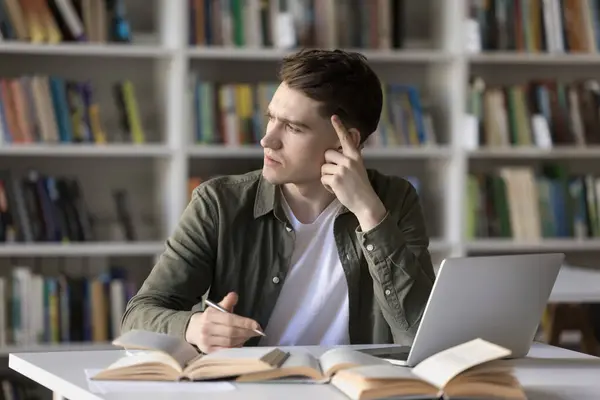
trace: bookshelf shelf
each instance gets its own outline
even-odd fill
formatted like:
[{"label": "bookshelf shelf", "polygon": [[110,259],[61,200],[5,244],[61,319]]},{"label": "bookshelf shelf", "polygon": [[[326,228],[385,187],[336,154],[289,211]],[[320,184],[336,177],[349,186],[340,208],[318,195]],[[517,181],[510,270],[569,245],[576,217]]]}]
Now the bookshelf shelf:
[{"label": "bookshelf shelf", "polygon": [[451,152],[449,148],[444,146],[435,147],[431,147],[393,147],[379,148],[375,147],[369,148],[365,148],[363,152],[365,159],[385,159],[389,158],[391,159],[395,158],[404,159],[415,159],[442,158],[451,157]]},{"label": "bookshelf shelf", "polygon": [[[281,58],[296,50],[290,50],[263,48],[245,48],[192,46],[188,48],[187,53],[190,59],[224,60],[275,61],[281,60]],[[394,51],[355,49],[350,48],[344,50],[360,52],[368,58],[370,62],[379,63],[385,62],[402,63],[441,63],[451,61],[453,58],[452,54],[433,50],[398,50]]]},{"label": "bookshelf shelf", "polygon": [[439,252],[444,252],[448,251],[451,247],[450,243],[442,239],[436,239],[434,238],[430,240],[429,251],[438,253]]},{"label": "bookshelf shelf", "polygon": [[263,153],[262,147],[253,145],[249,146],[237,146],[215,145],[193,145],[188,147],[187,152],[188,156],[193,158],[197,157],[208,158],[258,158],[262,157]]},{"label": "bookshelf shelf", "polygon": [[580,147],[557,147],[549,149],[542,149],[534,147],[513,147],[506,147],[500,148],[496,147],[486,148],[482,148],[466,152],[470,158],[477,159],[574,159],[572,158],[600,159],[600,146]]},{"label": "bookshelf shelf", "polygon": [[164,242],[91,242],[89,243],[74,243],[70,244],[50,243],[12,243],[0,244],[0,257],[31,257],[60,256],[70,257],[105,256],[154,256],[160,254],[164,248]]},{"label": "bookshelf shelf", "polygon": [[167,146],[158,144],[145,144],[141,145],[123,144],[108,144],[104,145],[92,144],[26,144],[22,145],[6,145],[0,146],[0,155],[10,157],[30,156],[43,157],[129,157],[133,158],[152,157],[170,157],[173,153]]},{"label": "bookshelf shelf", "polygon": [[163,47],[155,45],[137,44],[101,44],[79,43],[39,44],[23,42],[0,41],[0,55],[18,54],[25,55],[75,56],[112,57],[135,58],[167,58],[171,56],[173,51]]},{"label": "bookshelf shelf", "polygon": [[[392,159],[396,158],[409,159],[445,158],[451,156],[451,150],[443,146],[437,147],[393,147],[381,148],[373,147],[364,149],[363,154],[365,159]],[[238,147],[230,146],[208,145],[195,145],[188,148],[188,155],[193,158],[259,158],[263,156],[263,149],[259,146],[242,146]]]},{"label": "bookshelf shelf", "polygon": [[467,252],[487,252],[502,253],[532,251],[549,251],[572,252],[577,252],[600,251],[600,239],[571,239],[567,238],[551,239],[550,238],[535,242],[519,241],[509,239],[505,240],[499,239],[480,239],[468,242],[464,245]]},{"label": "bookshelf shelf", "polygon": [[11,353],[36,352],[74,351],[87,351],[110,350],[119,349],[110,343],[95,343],[75,342],[73,343],[47,343],[17,346],[8,346],[0,347],[0,356],[6,356]]},{"label": "bookshelf shelf", "polygon": [[532,65],[536,64],[547,65],[600,65],[600,54],[588,53],[573,53],[569,54],[565,53],[546,53],[504,52],[500,51],[498,52],[490,52],[475,54],[471,54],[467,55],[468,61],[473,64],[515,64]]}]

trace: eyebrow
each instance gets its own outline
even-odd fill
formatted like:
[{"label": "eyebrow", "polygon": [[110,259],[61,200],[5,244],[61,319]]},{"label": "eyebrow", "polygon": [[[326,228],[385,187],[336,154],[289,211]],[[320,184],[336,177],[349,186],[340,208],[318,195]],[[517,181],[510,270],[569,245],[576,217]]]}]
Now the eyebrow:
[{"label": "eyebrow", "polygon": [[[286,118],[279,117],[275,117],[277,119],[283,122],[298,126],[307,129],[311,129],[310,126],[305,123],[298,121],[293,120]],[[272,112],[268,109],[267,110],[266,114],[269,116],[274,117],[274,116]]]}]

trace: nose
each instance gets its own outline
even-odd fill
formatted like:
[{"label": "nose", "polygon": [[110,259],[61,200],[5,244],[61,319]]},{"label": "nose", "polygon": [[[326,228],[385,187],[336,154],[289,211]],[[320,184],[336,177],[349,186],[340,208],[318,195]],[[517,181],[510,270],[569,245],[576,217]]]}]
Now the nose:
[{"label": "nose", "polygon": [[269,122],[267,126],[265,134],[260,141],[260,145],[264,148],[270,148],[275,150],[280,149],[282,145],[279,133],[280,133],[280,129],[277,122]]}]

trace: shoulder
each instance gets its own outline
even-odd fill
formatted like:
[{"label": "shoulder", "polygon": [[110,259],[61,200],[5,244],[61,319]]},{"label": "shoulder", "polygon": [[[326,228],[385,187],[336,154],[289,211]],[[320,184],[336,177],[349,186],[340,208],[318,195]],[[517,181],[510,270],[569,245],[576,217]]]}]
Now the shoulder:
[{"label": "shoulder", "polygon": [[392,175],[385,174],[375,169],[367,169],[367,174],[371,184],[377,194],[381,200],[388,209],[401,209],[405,206],[411,206],[414,201],[418,201],[418,191],[415,185],[417,185],[416,181],[411,182],[408,178]]},{"label": "shoulder", "polygon": [[206,202],[211,203],[216,207],[221,207],[229,205],[241,206],[245,203],[249,202],[253,204],[260,181],[261,174],[261,170],[255,170],[246,173],[240,174],[216,176],[200,183],[193,191],[193,200],[196,199]]}]

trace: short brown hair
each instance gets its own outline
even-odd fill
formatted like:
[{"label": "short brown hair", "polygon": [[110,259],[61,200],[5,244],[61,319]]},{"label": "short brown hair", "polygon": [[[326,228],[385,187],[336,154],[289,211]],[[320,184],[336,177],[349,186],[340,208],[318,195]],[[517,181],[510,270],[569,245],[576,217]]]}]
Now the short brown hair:
[{"label": "short brown hair", "polygon": [[304,49],[283,58],[278,75],[279,80],[286,83],[290,88],[300,91],[308,97],[322,103],[321,112],[324,118],[329,118],[334,114],[338,114],[346,126],[358,129],[361,134],[361,144],[376,130],[381,115],[383,96],[380,80],[368,64],[365,56],[358,53],[339,50]]}]

